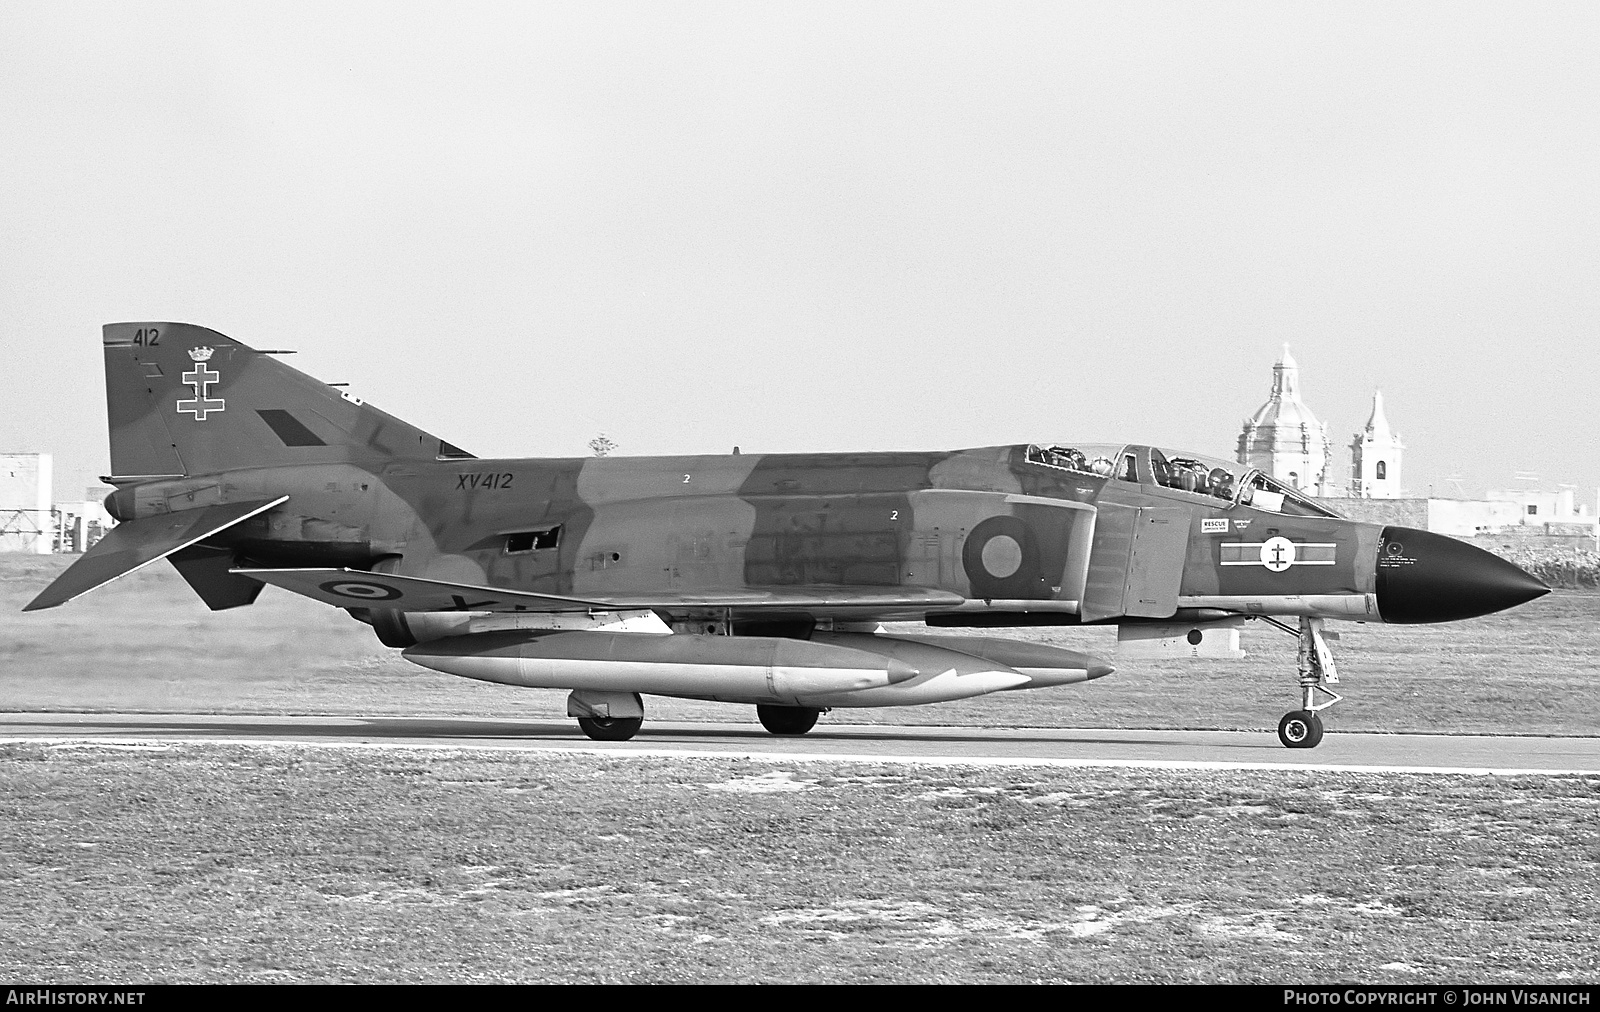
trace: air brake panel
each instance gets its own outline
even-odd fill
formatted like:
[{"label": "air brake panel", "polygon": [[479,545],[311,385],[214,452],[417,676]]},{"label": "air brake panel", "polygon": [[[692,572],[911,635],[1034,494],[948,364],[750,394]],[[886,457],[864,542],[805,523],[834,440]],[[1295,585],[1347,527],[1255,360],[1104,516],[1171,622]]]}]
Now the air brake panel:
[{"label": "air brake panel", "polygon": [[1109,503],[1099,504],[1094,547],[1090,557],[1088,582],[1081,610],[1081,619],[1088,622],[1123,616],[1142,617],[1167,617],[1175,613],[1186,555],[1189,526],[1187,510],[1160,508],[1138,508]]},{"label": "air brake panel", "polygon": [[1142,617],[1170,617],[1176,610],[1186,556],[1189,531],[1189,516],[1186,510],[1163,508],[1139,508],[1135,526],[1131,560],[1123,603],[1123,614]]}]

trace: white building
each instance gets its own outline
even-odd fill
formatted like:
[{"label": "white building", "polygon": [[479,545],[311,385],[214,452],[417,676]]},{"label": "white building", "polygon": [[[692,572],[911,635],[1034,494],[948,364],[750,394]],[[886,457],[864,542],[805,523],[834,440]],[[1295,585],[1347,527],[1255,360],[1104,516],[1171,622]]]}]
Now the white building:
[{"label": "white building", "polygon": [[1489,491],[1485,496],[1489,501],[1511,507],[1518,526],[1533,526],[1554,523],[1592,523],[1595,519],[1585,504],[1577,503],[1573,486],[1555,491],[1546,491],[1533,488]]},{"label": "white building", "polygon": [[104,486],[90,486],[84,490],[83,501],[59,502],[55,504],[57,531],[55,551],[62,553],[80,553],[88,550],[117,523],[105,510],[104,500],[114,489]]},{"label": "white building", "polygon": [[1394,499],[1402,497],[1401,468],[1404,446],[1397,432],[1393,432],[1385,415],[1381,391],[1375,391],[1370,416],[1362,432],[1355,434],[1351,447],[1352,455],[1350,496],[1354,498]]},{"label": "white building", "polygon": [[1281,358],[1274,366],[1271,394],[1267,402],[1245,421],[1238,444],[1236,461],[1246,466],[1259,468],[1279,481],[1309,494],[1320,496],[1328,494],[1327,472],[1331,451],[1326,423],[1319,422],[1301,398],[1298,366],[1285,344]]},{"label": "white building", "polygon": [[51,497],[53,464],[51,455],[39,453],[0,453],[0,552],[50,554],[54,548],[55,534]]}]

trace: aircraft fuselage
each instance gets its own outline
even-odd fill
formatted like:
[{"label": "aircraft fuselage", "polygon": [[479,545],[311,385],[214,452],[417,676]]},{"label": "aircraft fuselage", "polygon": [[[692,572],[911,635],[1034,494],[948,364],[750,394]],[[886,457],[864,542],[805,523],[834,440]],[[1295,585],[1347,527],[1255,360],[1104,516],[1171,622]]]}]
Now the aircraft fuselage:
[{"label": "aircraft fuselage", "polygon": [[[607,458],[400,460],[375,471],[340,463],[247,469],[142,485],[116,493],[111,508],[126,519],[291,491],[290,501],[215,538],[255,565],[371,567],[389,558],[396,574],[575,597],[679,595],[730,588],[922,588],[956,594],[968,603],[942,610],[975,616],[972,624],[1004,624],[1003,615],[1066,623],[1165,618],[1204,611],[1385,620],[1378,560],[1409,559],[1400,530],[1335,517],[1275,512],[1151,480],[1149,447],[1127,447],[1138,465],[1124,478],[1051,466],[1030,459],[1030,445],[952,451]],[[920,618],[928,611],[902,607],[867,616],[858,608],[834,609],[853,617]],[[1493,587],[1458,611],[1498,607]],[[685,605],[677,618],[726,611]],[[1516,578],[1480,552],[1494,576]],[[1438,537],[1412,531],[1432,546]]]}]

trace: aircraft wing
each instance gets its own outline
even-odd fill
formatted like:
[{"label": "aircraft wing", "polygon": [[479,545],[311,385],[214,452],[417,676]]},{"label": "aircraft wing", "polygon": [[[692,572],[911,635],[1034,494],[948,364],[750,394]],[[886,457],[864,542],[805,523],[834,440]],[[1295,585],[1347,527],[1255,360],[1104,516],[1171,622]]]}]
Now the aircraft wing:
[{"label": "aircraft wing", "polygon": [[220,505],[180,511],[127,521],[111,529],[90,549],[22,610],[31,611],[55,607],[98,587],[192,545],[286,501],[289,497],[283,496],[275,499]]},{"label": "aircraft wing", "polygon": [[812,585],[801,588],[749,588],[657,593],[649,596],[627,595],[614,598],[617,607],[660,608],[724,608],[783,611],[808,610],[843,611],[848,610],[947,608],[965,603],[965,597],[952,592],[908,586],[854,587]]},{"label": "aircraft wing", "polygon": [[236,569],[232,573],[269,583],[339,608],[374,607],[418,611],[548,612],[649,608],[674,609],[725,608],[774,611],[952,607],[965,601],[959,594],[911,587],[827,587],[715,590],[572,597],[346,569]]}]

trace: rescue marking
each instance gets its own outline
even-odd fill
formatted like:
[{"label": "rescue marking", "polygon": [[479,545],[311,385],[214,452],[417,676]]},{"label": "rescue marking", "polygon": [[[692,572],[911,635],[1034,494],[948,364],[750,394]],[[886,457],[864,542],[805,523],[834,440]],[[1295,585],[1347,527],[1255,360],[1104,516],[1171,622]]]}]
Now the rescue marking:
[{"label": "rescue marking", "polygon": [[1201,529],[1202,533],[1227,533],[1230,529],[1230,523],[1228,518],[1205,518],[1201,520]]},{"label": "rescue marking", "polygon": [[368,601],[394,600],[403,596],[399,589],[386,585],[356,581],[331,581],[319,585],[322,590],[332,595]]},{"label": "rescue marking", "polygon": [[1294,566],[1331,566],[1336,564],[1337,543],[1297,543],[1280,536],[1257,543],[1220,543],[1220,566],[1261,566],[1272,572],[1282,572]]},{"label": "rescue marking", "polygon": [[219,372],[209,369],[207,364],[215,350],[209,347],[196,347],[187,352],[196,365],[191,371],[183,373],[181,377],[183,382],[193,388],[195,397],[179,399],[176,404],[176,411],[181,414],[191,414],[198,422],[205,422],[212,411],[219,413],[225,410],[225,399],[209,397],[210,384],[220,382],[221,377]]}]

